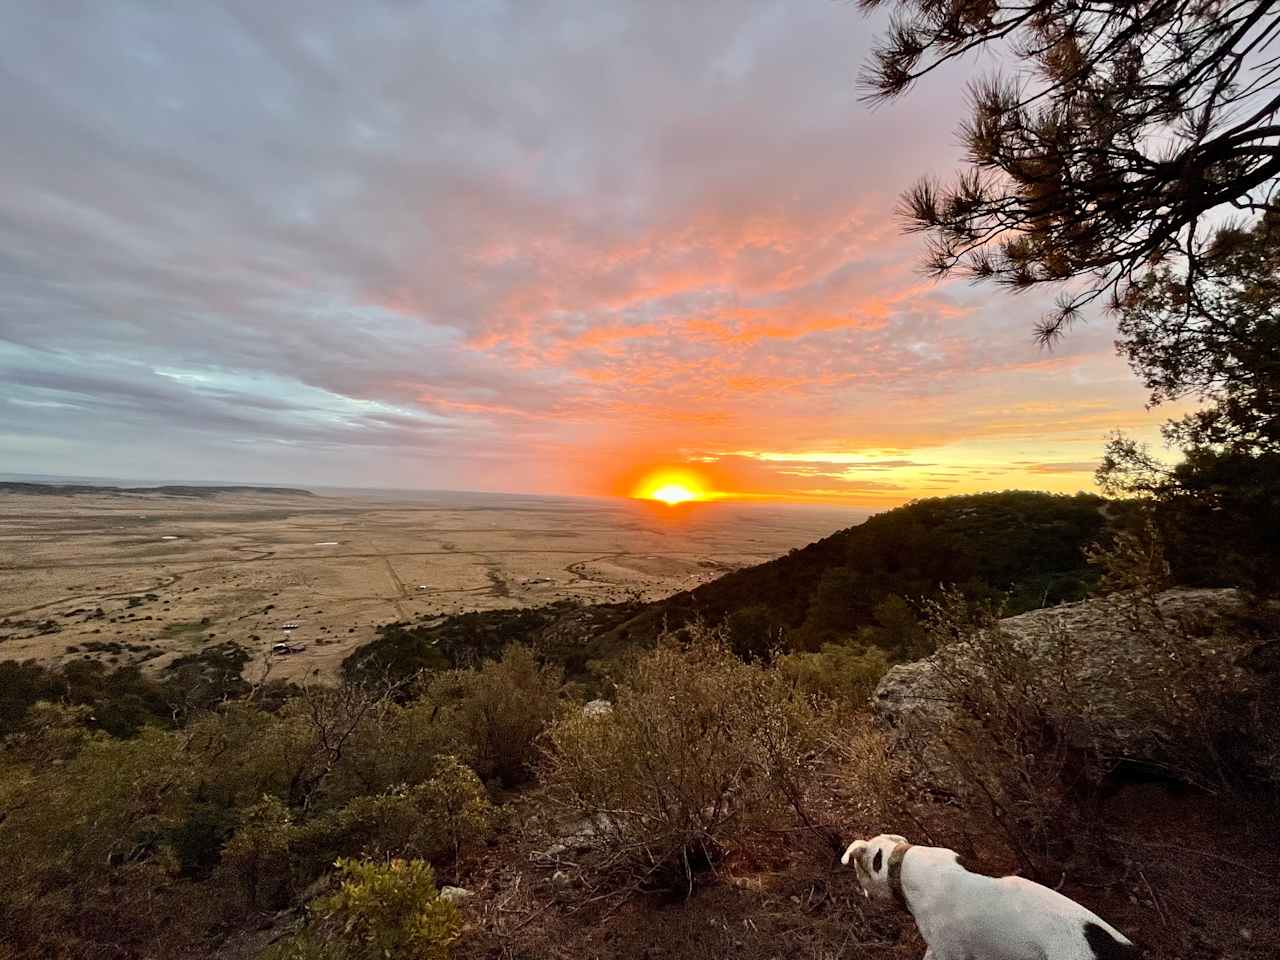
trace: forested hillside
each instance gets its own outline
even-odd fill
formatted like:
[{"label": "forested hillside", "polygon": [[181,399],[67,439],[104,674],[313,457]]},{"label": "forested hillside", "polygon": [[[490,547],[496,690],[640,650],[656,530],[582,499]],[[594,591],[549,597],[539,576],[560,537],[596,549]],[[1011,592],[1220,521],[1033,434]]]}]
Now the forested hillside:
[{"label": "forested hillside", "polygon": [[1096,578],[1084,559],[1084,547],[1108,537],[1107,500],[1087,494],[1069,496],[1013,491],[922,500],[888,511],[768,563],[735,572],[652,605],[617,628],[613,636],[648,642],[666,627],[675,627],[698,617],[712,624],[730,617],[730,628],[740,636],[769,634],[789,649],[817,649],[823,642],[855,636],[902,654],[916,617],[908,600],[932,596],[944,585],[955,585],[974,599],[1008,596],[1004,607],[1012,613],[1082,598]]}]

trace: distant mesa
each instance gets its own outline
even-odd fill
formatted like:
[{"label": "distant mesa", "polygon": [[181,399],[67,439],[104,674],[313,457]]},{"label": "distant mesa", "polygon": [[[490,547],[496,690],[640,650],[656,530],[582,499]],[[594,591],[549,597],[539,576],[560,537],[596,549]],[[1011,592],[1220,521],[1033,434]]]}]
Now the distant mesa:
[{"label": "distant mesa", "polygon": [[315,497],[314,493],[306,489],[268,486],[238,485],[166,485],[135,487],[81,484],[55,484],[5,481],[0,483],[0,493],[59,496],[127,494],[154,494],[173,497],[207,498],[222,494],[244,494]]}]

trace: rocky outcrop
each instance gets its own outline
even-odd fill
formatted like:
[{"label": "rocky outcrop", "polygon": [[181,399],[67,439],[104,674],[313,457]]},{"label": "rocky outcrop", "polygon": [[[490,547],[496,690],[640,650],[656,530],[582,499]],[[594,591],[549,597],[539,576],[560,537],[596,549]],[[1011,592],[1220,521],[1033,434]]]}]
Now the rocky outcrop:
[{"label": "rocky outcrop", "polygon": [[[1109,758],[1163,764],[1180,759],[1171,755],[1204,730],[1186,728],[1204,723],[1205,716],[1255,715],[1258,697],[1274,695],[1280,670],[1280,641],[1275,634],[1275,614],[1260,610],[1235,590],[1172,590],[1153,597],[1113,596],[1039,610],[1002,620],[976,643],[958,642],[924,660],[892,667],[878,686],[872,704],[877,719],[916,758],[924,783],[951,792],[962,792],[942,736],[958,719],[963,688],[955,679],[983,683],[991,640],[1010,645],[1035,679],[1072,707],[1063,709],[1062,730],[1085,746]],[[1242,744],[1246,750],[1266,747],[1259,744]]]}]

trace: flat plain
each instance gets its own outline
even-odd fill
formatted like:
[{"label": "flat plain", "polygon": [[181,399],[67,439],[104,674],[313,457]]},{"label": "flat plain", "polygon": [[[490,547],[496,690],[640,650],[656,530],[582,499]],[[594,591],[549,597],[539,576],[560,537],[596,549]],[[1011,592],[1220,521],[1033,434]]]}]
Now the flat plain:
[{"label": "flat plain", "polygon": [[[85,657],[113,664],[140,662],[150,671],[214,644],[233,640],[254,658],[245,674],[270,664],[271,676],[332,675],[345,656],[374,637],[378,624],[428,619],[465,611],[534,606],[566,599],[586,603],[660,598],[743,566],[762,562],[856,522],[866,515],[845,510],[753,504],[697,503],[673,507],[647,502],[480,494],[321,491],[315,496],[265,491],[182,495],[124,491],[71,494],[0,493],[0,659],[35,660],[52,664]],[[283,641],[293,652],[271,653]]]}]

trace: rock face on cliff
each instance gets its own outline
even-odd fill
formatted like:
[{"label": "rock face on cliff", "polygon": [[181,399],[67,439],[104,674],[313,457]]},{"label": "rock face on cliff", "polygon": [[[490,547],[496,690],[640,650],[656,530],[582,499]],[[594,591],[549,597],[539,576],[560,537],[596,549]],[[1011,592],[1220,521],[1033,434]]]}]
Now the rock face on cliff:
[{"label": "rock face on cliff", "polygon": [[[1280,645],[1274,612],[1254,606],[1236,590],[1171,590],[1152,597],[1113,596],[1034,611],[1002,620],[975,641],[958,641],[925,660],[893,667],[879,684],[872,703],[876,717],[916,759],[923,783],[952,793],[967,792],[945,741],[954,724],[976,718],[965,689],[1007,666],[999,652],[1006,649],[1032,683],[1031,699],[1041,694],[1064,737],[1108,761],[1135,761],[1161,766],[1185,764],[1190,742],[1197,741],[1196,751],[1225,749],[1265,765],[1276,747],[1265,731],[1277,712],[1269,701],[1280,691]],[[1220,746],[1211,742],[1225,733],[1233,742]],[[1010,684],[1008,671],[992,682]]]}]

